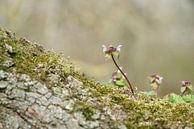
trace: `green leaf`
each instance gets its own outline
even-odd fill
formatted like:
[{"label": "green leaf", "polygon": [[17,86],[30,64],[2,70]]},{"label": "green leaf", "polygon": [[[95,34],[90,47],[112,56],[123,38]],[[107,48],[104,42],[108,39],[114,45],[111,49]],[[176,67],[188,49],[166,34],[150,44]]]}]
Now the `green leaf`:
[{"label": "green leaf", "polygon": [[121,73],[117,73],[117,75],[116,75],[118,80],[123,80],[124,82],[123,77],[123,75]]},{"label": "green leaf", "polygon": [[183,100],[188,103],[194,103],[194,95],[186,95],[182,96]]},{"label": "green leaf", "polygon": [[118,86],[123,87],[125,86],[125,83],[123,79],[119,79],[121,80],[118,80],[114,83]]},{"label": "green leaf", "polygon": [[155,90],[160,86],[158,84],[154,82],[155,83],[151,83],[150,85],[153,90]]},{"label": "green leaf", "polygon": [[184,93],[186,91],[186,87],[181,87],[180,91],[182,92],[180,93]]},{"label": "green leaf", "polygon": [[120,53],[118,52],[113,52],[113,56],[116,58],[119,58],[120,57]]},{"label": "green leaf", "polygon": [[169,101],[172,103],[185,103],[185,102],[181,96],[174,93],[171,93],[169,96]]},{"label": "green leaf", "polygon": [[111,55],[109,54],[105,54],[105,58],[110,59],[111,57]]},{"label": "green leaf", "polygon": [[156,96],[157,95],[156,92],[152,91],[146,91],[148,92],[143,92],[143,94],[145,94],[147,96]]},{"label": "green leaf", "polygon": [[193,89],[192,85],[188,85],[190,86],[187,86],[188,90],[192,93]]},{"label": "green leaf", "polygon": [[151,84],[155,79],[154,78],[149,76],[148,78],[150,81]]},{"label": "green leaf", "polygon": [[191,94],[193,92],[193,88],[192,85],[190,85],[186,87],[181,87],[181,93],[187,94]]}]

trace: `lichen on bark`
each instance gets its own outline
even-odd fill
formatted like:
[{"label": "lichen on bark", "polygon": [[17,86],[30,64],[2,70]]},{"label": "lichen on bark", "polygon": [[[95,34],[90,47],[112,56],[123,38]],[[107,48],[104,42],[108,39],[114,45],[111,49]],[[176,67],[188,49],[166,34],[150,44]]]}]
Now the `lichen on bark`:
[{"label": "lichen on bark", "polygon": [[68,129],[103,128],[103,129],[116,128],[120,129],[133,128],[194,128],[194,103],[171,104],[166,98],[148,97],[140,93],[136,94],[136,99],[132,98],[126,93],[125,89],[106,86],[95,82],[74,70],[74,67],[70,61],[62,56],[53,52],[45,51],[42,47],[23,38],[18,38],[12,33],[4,29],[0,29],[0,109],[0,128],[7,129],[11,128],[16,129],[20,128],[27,129],[45,128],[54,129]]}]

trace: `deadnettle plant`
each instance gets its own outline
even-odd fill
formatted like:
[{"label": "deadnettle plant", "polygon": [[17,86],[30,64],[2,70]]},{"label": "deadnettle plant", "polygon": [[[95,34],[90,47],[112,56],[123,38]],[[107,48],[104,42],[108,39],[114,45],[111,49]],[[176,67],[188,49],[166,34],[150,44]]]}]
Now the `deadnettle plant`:
[{"label": "deadnettle plant", "polygon": [[132,86],[129,80],[126,75],[123,71],[121,67],[118,64],[115,59],[116,58],[118,59],[120,57],[120,53],[122,45],[118,45],[117,47],[114,47],[111,45],[108,46],[102,45],[103,51],[105,53],[105,57],[109,59],[111,58],[113,62],[117,68],[118,70],[112,74],[112,80],[113,84],[117,85],[118,86],[124,86],[125,84],[124,80],[126,80],[129,87],[129,89],[132,94],[133,95],[134,95],[134,91]]},{"label": "deadnettle plant", "polygon": [[[119,70],[116,71],[112,73],[112,78],[111,82],[117,86],[122,87],[124,87],[126,85],[125,80],[125,78]],[[122,70],[122,67],[119,68]],[[125,74],[126,76],[126,73]]]},{"label": "deadnettle plant", "polygon": [[187,81],[181,81],[181,94],[191,94],[193,92],[193,88],[191,82]]},{"label": "deadnettle plant", "polygon": [[155,74],[153,75],[152,75],[148,77],[149,79],[150,85],[153,90],[159,89],[158,88],[162,83],[163,77],[159,75]]}]

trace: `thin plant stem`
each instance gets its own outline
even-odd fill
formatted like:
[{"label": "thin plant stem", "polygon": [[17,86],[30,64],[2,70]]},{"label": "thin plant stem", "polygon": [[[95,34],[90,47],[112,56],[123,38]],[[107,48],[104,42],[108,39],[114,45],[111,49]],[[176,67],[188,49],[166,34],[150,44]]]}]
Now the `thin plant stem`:
[{"label": "thin plant stem", "polygon": [[126,80],[128,84],[130,90],[133,95],[134,95],[134,91],[132,86],[128,78],[125,74],[121,69],[117,63],[112,53],[111,55],[112,59],[115,65],[122,74]]},{"label": "thin plant stem", "polygon": [[186,92],[186,90],[179,95],[183,96]]}]

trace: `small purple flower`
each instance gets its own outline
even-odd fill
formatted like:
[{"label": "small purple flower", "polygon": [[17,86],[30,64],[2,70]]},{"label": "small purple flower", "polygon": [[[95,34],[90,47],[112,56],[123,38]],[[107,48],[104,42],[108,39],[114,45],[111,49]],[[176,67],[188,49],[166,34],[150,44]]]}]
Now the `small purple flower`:
[{"label": "small purple flower", "polygon": [[162,84],[163,77],[162,77],[159,75],[154,74],[154,75],[151,76],[151,83],[152,83],[156,82],[158,85]]},{"label": "small purple flower", "polygon": [[114,46],[110,45],[108,47],[104,45],[102,45],[103,51],[105,54],[113,54],[115,52],[120,52],[121,50],[122,45],[118,45],[117,47],[112,47]]},{"label": "small purple flower", "polygon": [[181,85],[182,87],[186,87],[191,85],[191,82],[187,81],[181,81]]},{"label": "small purple flower", "polygon": [[192,82],[186,81],[181,81],[181,89],[180,90],[182,94],[191,94],[193,91],[193,87],[191,83]]}]

